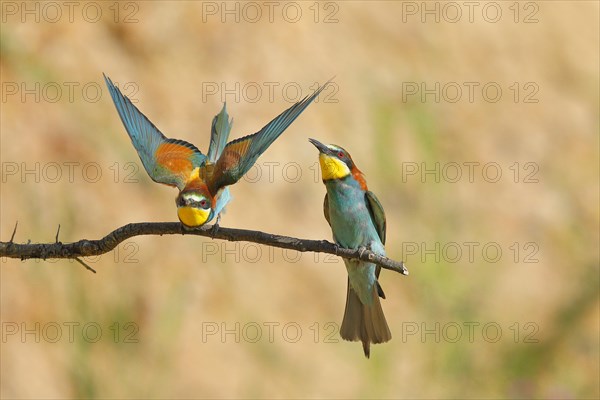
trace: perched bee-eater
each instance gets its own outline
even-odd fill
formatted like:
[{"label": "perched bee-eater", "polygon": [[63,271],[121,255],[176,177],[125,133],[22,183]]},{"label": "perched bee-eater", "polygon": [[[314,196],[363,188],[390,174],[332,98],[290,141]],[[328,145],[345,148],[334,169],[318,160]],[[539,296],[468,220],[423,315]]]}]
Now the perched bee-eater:
[{"label": "perched bee-eater", "polygon": [[212,123],[211,138],[207,155],[203,154],[195,145],[182,140],[167,138],[160,131],[112,82],[109,77],[104,77],[115,106],[146,171],[155,182],[177,187],[179,191],[176,201],[178,218],[187,227],[201,226],[217,216],[217,225],[219,220],[218,216],[230,199],[229,191],[227,186],[236,183],[252,166],[263,152],[267,149],[319,94],[327,84],[287,109],[256,133],[232,141],[227,143],[232,122],[229,118],[224,104],[221,113],[214,118]]},{"label": "perched bee-eater", "polygon": [[[308,139],[319,151],[319,160],[323,180],[327,191],[324,201],[324,214],[332,230],[334,241],[340,246],[346,248],[366,248],[380,255],[385,255],[384,247],[386,231],[386,221],[384,211],[376,196],[368,189],[364,176],[354,163],[349,153],[341,147],[334,145],[325,145],[314,139]],[[370,355],[370,345],[390,341],[391,335],[378,297],[386,298],[378,281],[380,267],[368,262],[344,259],[348,275],[347,296],[344,315],[340,330],[341,337],[345,340],[362,342],[364,353],[368,359]]]}]

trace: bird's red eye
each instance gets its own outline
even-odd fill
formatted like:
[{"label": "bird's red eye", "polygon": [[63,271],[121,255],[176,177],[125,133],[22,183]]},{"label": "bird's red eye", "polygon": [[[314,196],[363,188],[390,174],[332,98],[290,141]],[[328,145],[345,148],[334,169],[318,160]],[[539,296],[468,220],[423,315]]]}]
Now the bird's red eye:
[{"label": "bird's red eye", "polygon": [[201,200],[200,203],[200,205],[204,207],[206,204],[206,200]]},{"label": "bird's red eye", "polygon": [[338,151],[338,156],[339,158],[343,158],[344,156],[344,154],[341,150],[339,153]]}]

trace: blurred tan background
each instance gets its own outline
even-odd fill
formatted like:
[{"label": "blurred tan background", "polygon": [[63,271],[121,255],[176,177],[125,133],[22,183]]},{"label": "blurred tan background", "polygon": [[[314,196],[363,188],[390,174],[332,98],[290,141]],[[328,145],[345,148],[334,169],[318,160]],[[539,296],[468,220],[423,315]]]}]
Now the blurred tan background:
[{"label": "blurred tan background", "polygon": [[174,189],[155,184],[146,175],[120,121],[101,77],[105,71],[167,136],[184,139],[207,151],[211,120],[225,99],[234,121],[232,139],[256,131],[295,101],[335,75],[333,86],[322,94],[263,156],[247,177],[232,188],[233,198],[220,224],[312,239],[330,239],[331,233],[322,215],[323,186],[315,172],[317,154],[308,137],[346,147],[386,209],[388,223],[387,250],[391,258],[406,260],[411,276],[403,277],[384,270],[380,281],[388,297],[383,303],[394,340],[373,347],[370,361],[363,358],[360,344],[341,341],[337,332],[345,303],[346,274],[342,261],[319,254],[286,252],[246,243],[229,243],[196,237],[136,237],[120,245],[115,252],[87,260],[99,273],[92,274],[70,261],[1,260],[1,397],[6,398],[235,398],[246,397],[309,398],[599,398],[599,375],[598,2],[478,2],[473,6],[432,2],[297,2],[289,3],[155,2],[28,3],[2,2],[1,47],[1,241],[9,240],[17,220],[16,242],[53,242],[59,223],[61,242],[98,238],[129,222],[176,221]]}]

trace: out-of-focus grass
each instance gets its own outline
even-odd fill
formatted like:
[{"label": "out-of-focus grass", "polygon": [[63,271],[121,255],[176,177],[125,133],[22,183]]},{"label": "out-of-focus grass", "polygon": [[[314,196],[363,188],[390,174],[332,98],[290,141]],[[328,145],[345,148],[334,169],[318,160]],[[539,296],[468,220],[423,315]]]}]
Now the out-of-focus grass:
[{"label": "out-of-focus grass", "polygon": [[[383,304],[394,338],[389,344],[373,346],[371,360],[364,360],[358,343],[344,343],[326,324],[341,322],[346,290],[345,270],[340,260],[189,237],[135,237],[110,254],[89,261],[99,272],[93,276],[73,262],[1,261],[1,316],[4,335],[6,324],[60,323],[64,336],[55,343],[17,335],[3,336],[0,395],[9,398],[65,397],[146,398],[179,397],[368,397],[372,398],[537,397],[598,398],[598,384],[598,200],[598,4],[592,3],[541,2],[537,24],[491,23],[421,23],[419,17],[400,24],[403,3],[339,3],[338,24],[316,24],[308,17],[298,22],[222,23],[216,18],[202,24],[202,3],[141,3],[135,24],[116,24],[106,17],[99,22],[21,23],[18,18],[2,24],[0,64],[3,83],[96,82],[103,88],[102,71],[118,82],[135,82],[137,105],[169,136],[186,139],[206,151],[211,118],[221,108],[220,96],[202,97],[202,82],[234,83],[297,82],[303,89],[336,75],[338,103],[314,103],[261,158],[263,179],[239,182],[221,224],[312,238],[331,238],[322,213],[323,185],[313,176],[316,154],[307,137],[346,147],[385,207],[388,221],[388,255],[407,261],[411,274],[407,279],[384,271],[380,279],[388,297]],[[51,102],[13,96],[1,103],[1,161],[27,165],[79,162],[74,181],[8,177],[1,184],[0,235],[6,241],[18,219],[17,241],[51,241],[60,222],[62,241],[96,238],[127,222],[175,220],[174,191],[148,179],[105,91],[95,103],[81,97]],[[500,102],[422,101],[418,95],[403,100],[403,82],[498,82],[506,92]],[[487,183],[478,174],[472,184],[465,178],[456,183],[405,174],[407,163],[433,168],[434,163],[495,162],[502,166],[503,180]],[[228,110],[235,119],[232,138],[254,132],[289,105],[278,91],[272,103],[264,95],[255,103],[228,99]],[[403,253],[410,243],[429,249],[452,242],[498,243],[504,252],[499,262],[486,262],[478,249],[472,263],[464,253],[459,262]],[[207,335],[208,327],[235,329],[236,323],[263,326],[263,336],[256,343],[228,334]],[[282,179],[281,169],[268,181],[266,162],[292,162],[303,167],[300,181]],[[538,104],[512,101],[511,83],[536,82]],[[510,165],[537,164],[536,183],[515,182]],[[502,336],[495,344],[482,338],[481,327],[489,322],[501,326]],[[82,178],[81,166],[97,162],[103,175],[96,183]],[[103,329],[98,342],[82,339],[81,328],[91,322]],[[303,330],[297,342],[282,337],[282,327],[292,322]],[[448,323],[462,326],[462,337],[454,343],[442,335]],[[136,183],[124,182],[126,162],[137,163]],[[438,330],[439,342],[434,333],[407,335],[407,326]],[[523,262],[529,242],[536,244],[535,263]],[[134,322],[136,343],[125,343],[127,322]],[[73,342],[68,341],[66,323],[79,323]],[[477,323],[473,342],[468,340],[465,323]],[[272,342],[265,323],[277,324]],[[515,242],[520,250],[518,261],[509,247]],[[309,16],[309,3],[299,3]]]}]

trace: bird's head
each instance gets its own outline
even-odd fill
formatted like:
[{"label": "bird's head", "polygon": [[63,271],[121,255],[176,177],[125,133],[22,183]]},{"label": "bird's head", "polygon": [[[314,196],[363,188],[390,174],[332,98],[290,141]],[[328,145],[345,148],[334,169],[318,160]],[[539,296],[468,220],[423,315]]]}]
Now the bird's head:
[{"label": "bird's head", "polygon": [[350,175],[352,175],[360,181],[364,180],[361,173],[355,165],[349,153],[344,149],[339,146],[331,144],[329,145],[325,145],[314,139],[308,139],[319,151],[319,161],[321,169],[323,181],[335,179],[342,179]]},{"label": "bird's head", "polygon": [[192,227],[197,227],[205,224],[213,218],[212,199],[209,194],[197,189],[190,189],[188,190],[183,190],[178,196],[176,200],[178,218],[185,226]]}]

